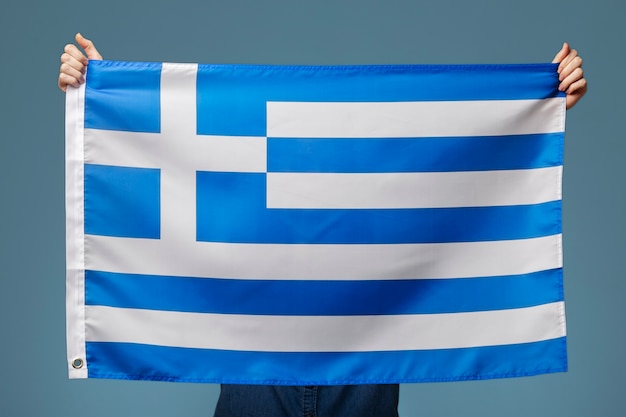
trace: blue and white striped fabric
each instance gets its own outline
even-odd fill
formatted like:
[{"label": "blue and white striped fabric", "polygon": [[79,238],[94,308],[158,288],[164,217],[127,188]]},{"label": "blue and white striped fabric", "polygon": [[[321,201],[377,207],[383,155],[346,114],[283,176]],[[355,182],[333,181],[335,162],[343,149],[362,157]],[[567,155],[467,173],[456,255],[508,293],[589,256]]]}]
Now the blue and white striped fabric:
[{"label": "blue and white striped fabric", "polygon": [[67,300],[69,373],[72,378],[110,378],[257,384],[317,385],[443,381],[521,376],[566,371],[565,319],[562,287],[561,188],[565,109],[555,65],[389,66],[261,66],[170,64],[91,61],[85,86],[67,93]]}]

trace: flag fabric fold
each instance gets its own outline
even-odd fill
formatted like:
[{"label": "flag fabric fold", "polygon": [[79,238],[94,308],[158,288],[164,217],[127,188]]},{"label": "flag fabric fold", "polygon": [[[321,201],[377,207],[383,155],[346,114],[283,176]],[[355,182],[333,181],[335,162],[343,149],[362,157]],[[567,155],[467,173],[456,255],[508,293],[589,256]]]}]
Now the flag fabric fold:
[{"label": "flag fabric fold", "polygon": [[319,385],[423,382],[513,377],[567,370],[562,268],[561,198],[565,105],[554,64],[441,66],[284,66],[212,65],[90,61],[85,85],[66,94],[67,320],[68,366],[70,377],[260,384]]}]

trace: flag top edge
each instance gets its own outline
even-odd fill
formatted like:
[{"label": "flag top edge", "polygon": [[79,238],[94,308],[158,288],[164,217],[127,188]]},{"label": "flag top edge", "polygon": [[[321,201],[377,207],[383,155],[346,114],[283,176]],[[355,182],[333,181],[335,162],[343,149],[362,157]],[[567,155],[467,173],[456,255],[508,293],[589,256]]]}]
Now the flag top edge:
[{"label": "flag top edge", "polygon": [[[444,70],[481,71],[490,70],[531,71],[544,70],[548,72],[555,72],[559,64],[549,63],[510,63],[488,64],[341,64],[337,65],[323,64],[318,65],[302,64],[221,64],[198,63],[199,70],[221,70],[225,69],[244,70],[301,70],[322,71],[326,70],[341,71],[378,71],[382,70],[389,71],[437,71]],[[105,67],[124,67],[159,68],[165,63],[169,66],[182,65],[186,66],[194,63],[157,62],[143,61],[99,60],[92,60],[89,65]]]}]

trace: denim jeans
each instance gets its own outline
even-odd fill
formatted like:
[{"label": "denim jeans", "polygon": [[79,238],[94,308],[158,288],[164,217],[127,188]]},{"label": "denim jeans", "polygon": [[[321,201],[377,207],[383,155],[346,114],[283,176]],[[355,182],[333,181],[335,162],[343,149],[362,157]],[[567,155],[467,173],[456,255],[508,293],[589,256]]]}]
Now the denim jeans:
[{"label": "denim jeans", "polygon": [[360,385],[338,386],[274,386],[252,385],[221,385],[221,393],[215,411],[214,417],[398,417],[399,385]]}]

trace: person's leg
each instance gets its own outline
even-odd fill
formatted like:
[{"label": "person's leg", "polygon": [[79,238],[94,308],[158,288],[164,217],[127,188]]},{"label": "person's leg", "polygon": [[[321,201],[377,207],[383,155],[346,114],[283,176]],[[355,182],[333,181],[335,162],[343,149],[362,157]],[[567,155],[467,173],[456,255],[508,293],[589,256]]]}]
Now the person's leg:
[{"label": "person's leg", "polygon": [[360,385],[338,386],[325,386],[319,387],[317,398],[317,413],[315,417],[398,417],[399,385],[394,384],[390,385]]},{"label": "person's leg", "polygon": [[220,394],[214,417],[370,417],[398,417],[397,411],[399,395],[399,385],[361,385],[339,386],[308,386],[304,387],[290,386],[222,385]]},{"label": "person's leg", "polygon": [[221,386],[221,391],[216,408],[214,417],[291,417],[300,416],[302,412],[302,395],[303,387],[287,386],[245,385],[231,385],[225,384]]}]

